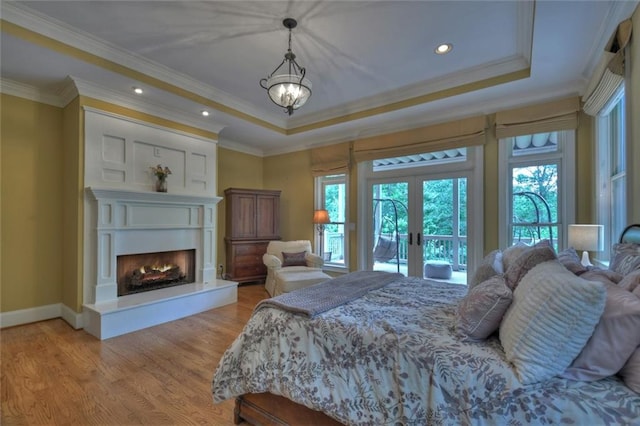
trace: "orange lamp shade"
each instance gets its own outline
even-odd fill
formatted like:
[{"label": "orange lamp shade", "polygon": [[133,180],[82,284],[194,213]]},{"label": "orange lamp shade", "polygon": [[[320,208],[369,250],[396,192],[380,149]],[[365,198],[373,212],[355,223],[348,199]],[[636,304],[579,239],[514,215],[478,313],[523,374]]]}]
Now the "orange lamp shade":
[{"label": "orange lamp shade", "polygon": [[325,224],[330,223],[330,220],[329,215],[327,210],[321,209],[319,210],[315,210],[314,212],[313,219],[313,223],[318,224]]}]

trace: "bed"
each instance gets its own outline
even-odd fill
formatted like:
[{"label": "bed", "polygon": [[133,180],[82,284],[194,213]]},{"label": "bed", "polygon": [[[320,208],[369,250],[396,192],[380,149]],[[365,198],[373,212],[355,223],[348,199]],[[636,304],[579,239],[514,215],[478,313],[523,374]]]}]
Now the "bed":
[{"label": "bed", "polygon": [[[236,397],[235,423],[246,421],[253,424],[403,424],[407,425],[446,424],[498,425],[513,424],[640,424],[640,388],[636,388],[640,365],[640,224],[628,228],[618,248],[627,256],[622,260],[615,251],[612,263],[626,269],[624,274],[611,270],[588,270],[570,262],[580,262],[575,252],[550,254],[549,247],[509,249],[488,256],[473,276],[473,288],[373,271],[359,271],[321,284],[260,302],[241,334],[226,351],[214,375],[212,389],[214,403]],[[632,327],[631,336],[608,345],[617,353],[605,355],[608,363],[617,358],[618,365],[593,369],[589,351],[601,353],[602,342],[594,343],[621,315],[610,315],[619,299],[621,281],[630,288],[624,290],[625,327]],[[507,286],[511,292],[489,301],[493,309],[499,304],[496,300],[508,299],[502,314],[484,312],[481,326],[468,327],[464,320],[464,306],[478,307],[478,300],[469,296],[480,292],[489,281]],[[575,324],[567,330],[553,330],[553,338],[546,338],[534,327],[554,316],[540,310],[542,305],[554,305],[563,312],[559,322]],[[548,304],[536,302],[546,287],[541,282],[556,286]],[[531,363],[529,350],[536,352],[544,345],[544,360]],[[567,295],[565,307],[563,294],[574,285],[581,290]],[[539,309],[533,321],[527,309]],[[522,322],[525,331],[511,333]],[[485,321],[493,315],[494,330]],[[481,273],[490,265],[496,273]]]}]

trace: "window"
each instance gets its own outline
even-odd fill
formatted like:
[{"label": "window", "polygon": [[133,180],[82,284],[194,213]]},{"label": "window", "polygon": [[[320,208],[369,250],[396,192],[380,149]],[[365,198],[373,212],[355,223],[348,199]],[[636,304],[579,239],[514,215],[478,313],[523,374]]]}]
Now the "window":
[{"label": "window", "polygon": [[[598,207],[598,223],[604,225],[605,233],[604,247],[610,247],[614,244],[626,225],[627,218],[626,173],[625,100],[623,84],[599,114],[596,118],[597,185]],[[598,255],[599,259],[605,262],[609,260],[609,252],[606,250]]]},{"label": "window", "polygon": [[344,173],[339,175],[321,176],[316,178],[316,205],[318,209],[324,208],[328,211],[330,222],[323,229],[319,230],[316,242],[316,252],[324,257],[325,261],[325,266],[329,267],[342,268],[348,269],[348,237],[346,225],[347,211],[347,177]]},{"label": "window", "polygon": [[574,131],[558,131],[553,132],[511,137],[500,140],[500,167],[501,185],[504,196],[499,199],[503,205],[500,209],[507,217],[500,222],[507,225],[500,230],[501,245],[506,247],[519,242],[531,244],[543,239],[549,239],[556,250],[565,248],[563,231],[569,223],[573,223],[574,213],[574,191],[569,189],[574,180]]}]

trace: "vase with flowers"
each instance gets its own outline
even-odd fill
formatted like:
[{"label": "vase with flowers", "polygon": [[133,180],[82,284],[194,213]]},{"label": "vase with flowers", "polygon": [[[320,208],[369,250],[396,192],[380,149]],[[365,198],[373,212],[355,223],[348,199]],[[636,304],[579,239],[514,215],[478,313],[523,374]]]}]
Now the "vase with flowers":
[{"label": "vase with flowers", "polygon": [[167,178],[172,172],[167,166],[163,167],[159,164],[154,167],[150,167],[151,171],[156,178],[155,185],[155,190],[158,192],[167,192]]}]

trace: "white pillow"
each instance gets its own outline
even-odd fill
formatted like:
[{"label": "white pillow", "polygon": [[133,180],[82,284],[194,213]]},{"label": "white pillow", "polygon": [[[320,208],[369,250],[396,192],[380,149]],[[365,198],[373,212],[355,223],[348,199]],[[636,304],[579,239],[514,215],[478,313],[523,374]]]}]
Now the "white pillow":
[{"label": "white pillow", "polygon": [[517,375],[524,385],[543,381],[560,374],[566,369],[581,351],[592,334],[604,310],[606,298],[606,290],[604,284],[587,281],[574,275],[555,259],[539,264],[530,270],[520,281],[513,294],[513,302],[505,314],[499,330],[499,335],[507,358],[515,367]]}]

